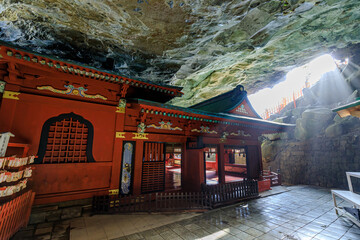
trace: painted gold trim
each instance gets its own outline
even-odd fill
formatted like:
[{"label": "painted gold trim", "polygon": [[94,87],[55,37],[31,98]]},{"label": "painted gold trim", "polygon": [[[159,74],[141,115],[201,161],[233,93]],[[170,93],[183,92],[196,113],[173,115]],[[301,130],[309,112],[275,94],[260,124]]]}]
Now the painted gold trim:
[{"label": "painted gold trim", "polygon": [[227,139],[224,139],[220,138],[219,143],[226,143],[227,141]]},{"label": "painted gold trim", "polygon": [[116,107],[116,113],[125,113],[125,108],[120,107]]},{"label": "painted gold trim", "polygon": [[116,138],[125,138],[125,132],[116,132]]},{"label": "painted gold trim", "polygon": [[132,139],[148,139],[147,135],[149,134],[147,133],[133,133],[133,135],[134,135]]},{"label": "painted gold trim", "polygon": [[109,195],[118,195],[119,193],[119,189],[113,189],[109,190]]},{"label": "painted gold trim", "polygon": [[18,97],[20,94],[20,92],[6,91],[4,91],[3,96],[3,98],[10,99],[19,100],[19,97]]}]

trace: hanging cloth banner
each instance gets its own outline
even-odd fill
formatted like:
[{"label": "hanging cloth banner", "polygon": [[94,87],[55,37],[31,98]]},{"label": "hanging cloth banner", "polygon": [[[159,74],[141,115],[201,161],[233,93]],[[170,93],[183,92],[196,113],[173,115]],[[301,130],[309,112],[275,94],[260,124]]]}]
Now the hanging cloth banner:
[{"label": "hanging cloth banner", "polygon": [[0,157],[4,157],[6,152],[10,137],[14,137],[15,135],[11,134],[13,133],[7,132],[5,133],[1,133],[0,136]]},{"label": "hanging cloth banner", "polygon": [[133,168],[134,152],[135,145],[134,147],[135,142],[124,142],[123,149],[122,167],[121,176],[121,183],[120,192],[122,195],[126,195],[131,194],[132,190],[132,178]]}]

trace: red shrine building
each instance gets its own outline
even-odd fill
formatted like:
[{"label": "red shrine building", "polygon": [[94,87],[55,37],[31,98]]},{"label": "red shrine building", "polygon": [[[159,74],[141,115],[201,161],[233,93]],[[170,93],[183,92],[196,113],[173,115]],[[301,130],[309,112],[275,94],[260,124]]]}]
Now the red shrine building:
[{"label": "red shrine building", "polygon": [[[22,50],[3,44],[0,48],[0,132],[11,132],[16,136],[11,139],[12,143],[29,144],[29,154],[37,155],[33,180],[33,189],[36,193],[35,204],[42,204],[88,198],[98,194],[106,194],[117,191],[123,195],[138,195],[152,192],[175,191],[200,191],[202,184],[220,184],[248,179],[259,179],[262,170],[261,149],[258,137],[264,134],[286,131],[290,125],[262,120],[252,107],[247,98],[247,93],[241,85],[231,91],[190,107],[186,108],[165,104],[171,99],[182,96],[181,88],[132,79],[109,72]],[[19,149],[9,147],[6,155],[19,154]]]}]

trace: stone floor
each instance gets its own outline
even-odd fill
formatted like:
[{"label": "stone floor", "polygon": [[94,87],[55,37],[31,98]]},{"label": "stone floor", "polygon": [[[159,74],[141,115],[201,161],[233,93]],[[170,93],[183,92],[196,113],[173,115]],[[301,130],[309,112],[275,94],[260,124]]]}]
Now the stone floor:
[{"label": "stone floor", "polygon": [[279,188],[272,191],[277,194],[202,213],[174,214],[145,214],[85,216],[68,221],[44,224],[36,226],[30,226],[17,234],[13,239],[63,239],[100,240],[114,239],[121,240],[154,239],[169,239],[173,240],[180,239],[258,239],[262,240],[271,239],[330,239],[360,239],[360,228],[344,217],[338,217],[335,213],[329,188],[325,189],[307,186],[293,186],[287,187],[285,192]]}]

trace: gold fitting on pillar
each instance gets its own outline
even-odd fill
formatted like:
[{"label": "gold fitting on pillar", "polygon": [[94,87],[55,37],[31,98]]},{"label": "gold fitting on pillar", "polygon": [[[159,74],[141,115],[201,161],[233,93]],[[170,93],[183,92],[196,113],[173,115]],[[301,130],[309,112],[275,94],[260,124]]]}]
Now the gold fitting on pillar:
[{"label": "gold fitting on pillar", "polygon": [[8,91],[4,91],[3,96],[3,98],[10,99],[19,100],[19,97],[17,97],[21,94],[18,92]]}]

